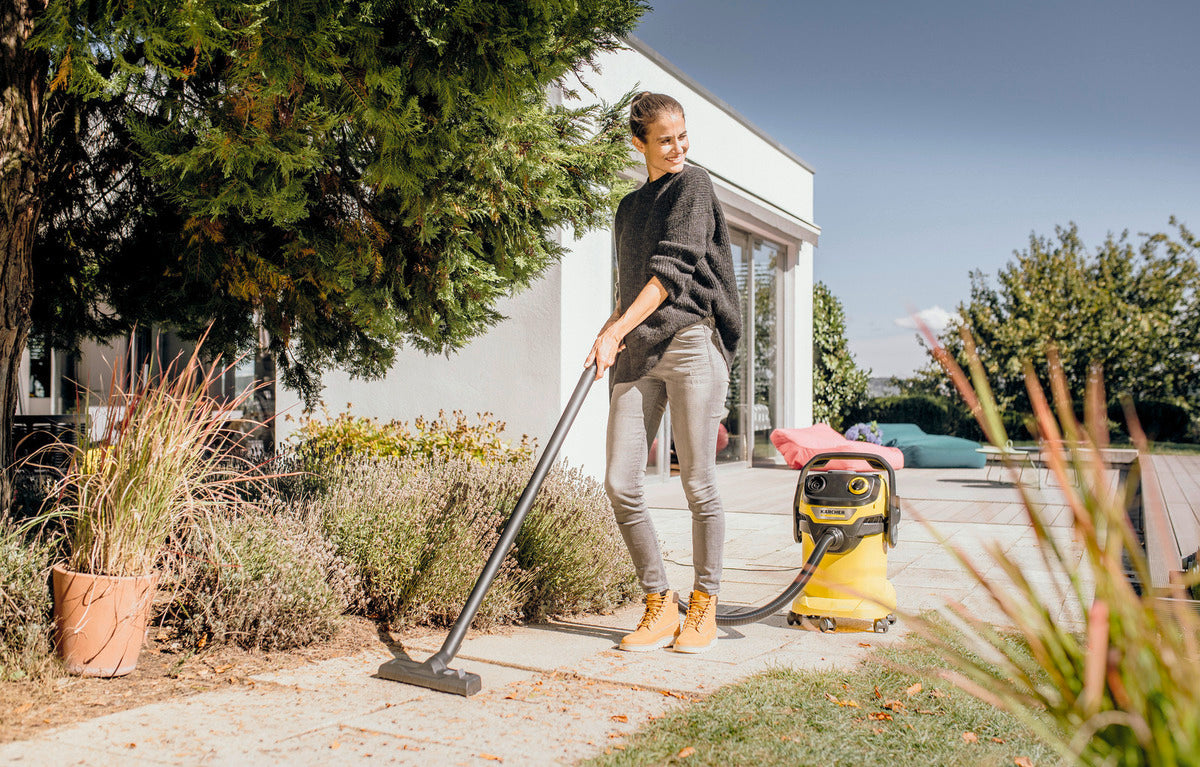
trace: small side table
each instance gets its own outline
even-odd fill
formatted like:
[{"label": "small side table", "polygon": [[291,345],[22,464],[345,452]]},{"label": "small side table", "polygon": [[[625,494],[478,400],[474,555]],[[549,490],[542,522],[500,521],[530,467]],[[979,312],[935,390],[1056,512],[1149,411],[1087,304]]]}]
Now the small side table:
[{"label": "small side table", "polygon": [[1024,483],[1024,472],[1027,468],[1033,470],[1038,489],[1041,489],[1041,474],[1033,458],[1039,453],[1040,448],[1023,448],[1013,447],[1011,442],[1002,448],[986,444],[975,451],[986,455],[987,473],[984,478],[988,481],[992,481],[992,471],[998,469],[1002,471],[1006,459],[1014,462],[1019,466],[1018,481]]}]

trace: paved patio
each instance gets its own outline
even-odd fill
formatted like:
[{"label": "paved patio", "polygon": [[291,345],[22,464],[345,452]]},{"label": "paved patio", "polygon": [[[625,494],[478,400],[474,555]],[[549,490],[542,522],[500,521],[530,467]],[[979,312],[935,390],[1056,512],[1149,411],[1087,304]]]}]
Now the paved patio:
[{"label": "paved patio", "polygon": [[[633,604],[610,616],[589,615],[492,634],[469,635],[454,665],[482,675],[484,690],[467,699],[374,678],[374,669],[391,655],[381,642],[357,655],[256,677],[254,687],[212,692],[104,716],[49,732],[33,740],[0,746],[0,763],[118,765],[255,763],[324,766],[368,761],[383,764],[560,764],[601,752],[662,713],[763,669],[782,666],[837,669],[851,666],[873,648],[894,642],[904,635],[904,618],[887,634],[873,634],[844,621],[834,633],[787,626],[782,613],[760,623],[722,631],[718,648],[698,657],[662,652],[631,654],[613,648],[641,613]],[[987,481],[982,470],[902,470],[896,478],[904,514],[899,546],[889,553],[888,568],[903,610],[922,610],[958,599],[982,616],[999,617],[936,539],[939,534],[977,556],[988,542],[996,542],[1022,563],[1031,579],[1052,590],[1054,580],[1031,547],[1032,537],[1013,485]],[[720,479],[728,514],[724,602],[760,603],[780,592],[803,561],[791,532],[791,506],[798,472],[780,469],[723,470]],[[650,489],[656,527],[666,546],[672,583],[680,590],[690,588],[690,520],[677,479]],[[1056,487],[1038,491],[1038,500],[1054,518],[1056,533],[1070,539],[1067,517]],[[403,649],[421,659],[440,647],[441,635],[406,636]],[[932,531],[913,521],[918,515],[929,521]]]}]

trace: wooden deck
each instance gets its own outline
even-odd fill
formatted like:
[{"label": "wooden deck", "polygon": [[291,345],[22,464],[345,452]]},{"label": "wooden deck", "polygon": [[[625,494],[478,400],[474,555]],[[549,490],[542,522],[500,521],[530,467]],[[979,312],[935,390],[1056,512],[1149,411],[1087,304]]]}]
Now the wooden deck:
[{"label": "wooden deck", "polygon": [[1168,588],[1195,558],[1200,545],[1200,456],[1150,455],[1141,458],[1142,484],[1142,509],[1146,550],[1152,586],[1156,588]]}]

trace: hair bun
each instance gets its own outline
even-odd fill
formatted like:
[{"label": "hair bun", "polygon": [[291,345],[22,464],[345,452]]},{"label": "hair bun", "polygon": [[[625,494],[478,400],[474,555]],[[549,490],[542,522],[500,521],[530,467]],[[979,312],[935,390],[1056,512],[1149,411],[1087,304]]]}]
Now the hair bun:
[{"label": "hair bun", "polygon": [[630,104],[630,126],[631,134],[638,139],[645,140],[647,127],[663,113],[671,113],[683,115],[683,109],[679,102],[670,96],[643,90],[635,96]]}]

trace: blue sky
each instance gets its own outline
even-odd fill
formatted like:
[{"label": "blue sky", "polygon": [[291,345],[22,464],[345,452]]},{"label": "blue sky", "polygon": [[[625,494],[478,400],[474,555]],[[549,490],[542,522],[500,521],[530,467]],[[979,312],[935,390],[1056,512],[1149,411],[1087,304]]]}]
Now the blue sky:
[{"label": "blue sky", "polygon": [[650,0],[653,7],[634,34],[815,168],[815,221],[823,229],[815,263],[816,278],[827,283],[845,306],[851,349],[860,365],[879,375],[907,375],[925,362],[911,331],[898,325],[912,310],[953,309],[969,296],[969,272],[976,268],[992,276],[1026,245],[1030,234],[1052,235],[1055,226],[1076,222],[1091,249],[1110,232],[1164,231],[1172,213],[1193,230],[1200,230],[1200,6],[1197,0],[1015,2],[949,2],[944,0],[809,2],[777,0]]}]

